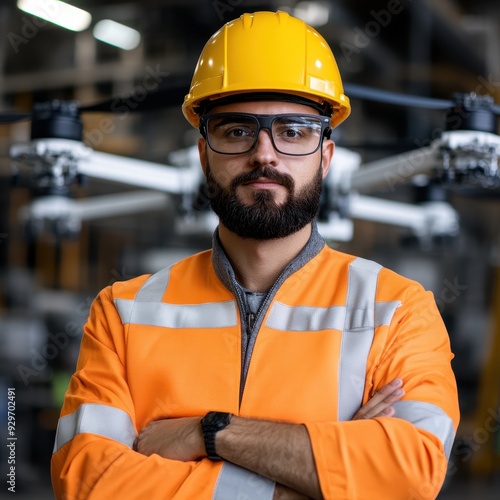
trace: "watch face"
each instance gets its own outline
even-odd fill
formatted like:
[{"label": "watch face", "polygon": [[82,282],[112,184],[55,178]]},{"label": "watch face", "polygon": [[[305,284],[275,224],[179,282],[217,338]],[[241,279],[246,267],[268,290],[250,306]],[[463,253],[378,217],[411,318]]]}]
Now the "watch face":
[{"label": "watch face", "polygon": [[218,419],[218,412],[213,411],[213,412],[208,413],[205,417],[205,420],[207,424],[212,426],[215,425]]},{"label": "watch face", "polygon": [[208,413],[203,419],[204,426],[211,427],[217,430],[222,429],[229,424],[230,418],[230,414],[223,412],[217,412],[213,411]]}]

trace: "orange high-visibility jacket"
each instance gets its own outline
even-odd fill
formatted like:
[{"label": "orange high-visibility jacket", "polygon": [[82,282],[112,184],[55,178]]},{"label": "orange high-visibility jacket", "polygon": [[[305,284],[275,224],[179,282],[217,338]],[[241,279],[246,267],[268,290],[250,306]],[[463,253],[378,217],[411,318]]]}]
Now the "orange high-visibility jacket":
[{"label": "orange high-visibility jacket", "polygon": [[[198,461],[184,462],[139,454],[131,448],[138,432],[155,419],[202,415],[211,410],[225,411],[245,417],[304,423],[309,432],[323,496],[327,499],[434,499],[443,483],[459,417],[455,378],[450,365],[452,357],[449,339],[431,292],[375,263],[330,249],[315,231],[306,247],[283,273],[268,294],[256,315],[248,342],[243,342],[247,332],[244,302],[230,266],[216,238],[212,250],[189,257],[149,277],[143,276],[105,288],[94,302],[84,332],[79,360],[62,408],[52,462],[52,483],[58,499],[269,499],[273,496],[274,482],[227,462]],[[355,412],[380,388],[398,376],[404,380],[405,399],[395,404],[396,417],[350,421]]]}]

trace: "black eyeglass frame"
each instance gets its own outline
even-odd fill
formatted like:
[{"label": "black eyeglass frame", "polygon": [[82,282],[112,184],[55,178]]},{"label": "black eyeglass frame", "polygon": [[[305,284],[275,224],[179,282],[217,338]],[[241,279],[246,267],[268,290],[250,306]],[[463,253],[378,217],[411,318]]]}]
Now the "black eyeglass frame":
[{"label": "black eyeglass frame", "polygon": [[[199,126],[200,134],[206,139],[209,146],[213,151],[219,154],[230,155],[236,155],[245,154],[251,151],[256,145],[261,130],[268,130],[274,149],[281,154],[289,156],[307,156],[315,153],[321,146],[325,138],[329,140],[332,130],[329,116],[301,113],[271,114],[258,114],[234,112],[223,112],[221,113],[208,113],[200,117]],[[295,117],[313,118],[320,121],[321,127],[321,132],[320,139],[316,148],[312,151],[308,153],[289,153],[281,151],[275,144],[273,135],[272,126],[273,122],[279,118],[290,118]],[[228,116],[256,119],[258,125],[252,145],[246,151],[232,153],[219,151],[212,146],[207,129],[208,120],[214,118],[222,118]]]}]

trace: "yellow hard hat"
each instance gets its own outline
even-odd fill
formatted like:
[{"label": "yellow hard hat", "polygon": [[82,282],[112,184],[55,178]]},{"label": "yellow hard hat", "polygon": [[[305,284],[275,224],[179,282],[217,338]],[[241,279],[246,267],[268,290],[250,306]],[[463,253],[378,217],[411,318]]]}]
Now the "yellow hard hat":
[{"label": "yellow hard hat", "polygon": [[324,108],[330,108],[325,114],[331,114],[332,128],[341,123],[350,114],[350,101],[344,93],[341,77],[333,54],[327,42],[317,31],[299,19],[291,16],[286,11],[249,13],[227,23],[210,38],[203,49],[195,69],[189,93],[185,97],[182,108],[184,116],[192,126],[198,127],[200,114],[204,112],[205,105],[219,99],[231,97],[236,101],[254,94],[267,95],[285,94],[294,98],[300,98]]}]

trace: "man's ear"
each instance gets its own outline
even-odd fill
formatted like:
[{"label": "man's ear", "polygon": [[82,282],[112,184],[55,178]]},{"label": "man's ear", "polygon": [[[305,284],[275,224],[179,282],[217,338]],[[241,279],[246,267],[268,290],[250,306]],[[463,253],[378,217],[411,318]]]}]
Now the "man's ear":
[{"label": "man's ear", "polygon": [[322,147],[323,148],[322,155],[322,161],[323,179],[325,179],[328,173],[330,166],[331,162],[333,158],[335,148],[335,144],[333,141],[328,139],[329,140],[324,140]]},{"label": "man's ear", "polygon": [[198,149],[200,162],[203,170],[203,172],[206,176],[207,155],[206,140],[202,137],[201,136],[198,140]]}]

